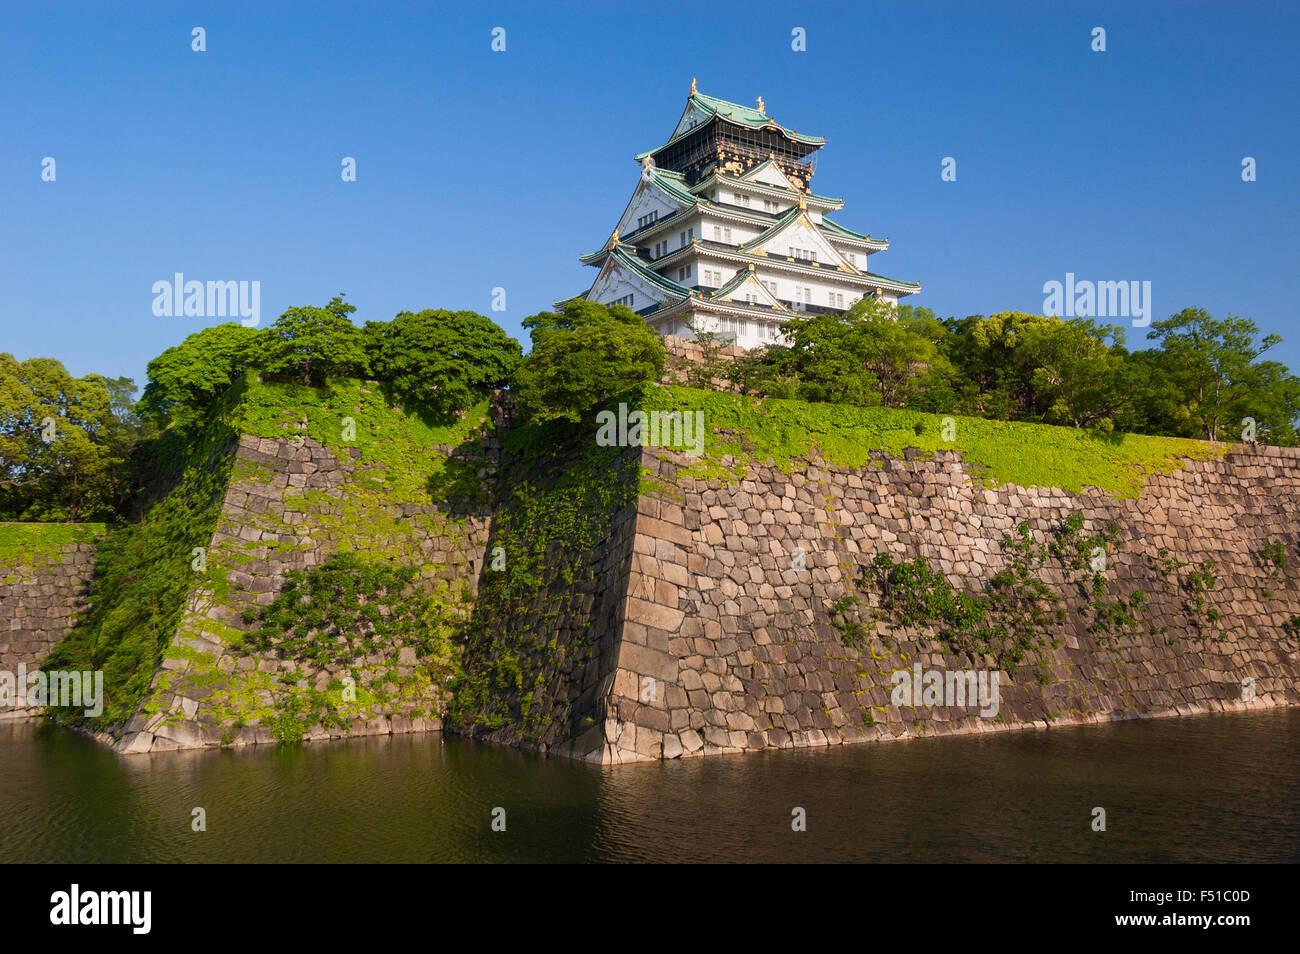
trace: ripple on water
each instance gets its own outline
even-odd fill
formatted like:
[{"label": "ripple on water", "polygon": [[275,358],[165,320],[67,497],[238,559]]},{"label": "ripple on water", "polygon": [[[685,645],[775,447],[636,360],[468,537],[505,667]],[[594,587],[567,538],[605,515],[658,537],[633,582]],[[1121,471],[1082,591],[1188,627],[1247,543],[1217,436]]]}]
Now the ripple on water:
[{"label": "ripple on water", "polygon": [[[1300,709],[1290,709],[1031,731],[605,767],[567,762],[435,734],[361,739],[292,748],[263,747],[122,757],[78,735],[41,725],[0,723],[0,861],[128,862],[729,861],[1300,861]],[[206,809],[208,831],[190,831],[191,810]],[[1106,833],[1089,828],[1094,806],[1107,811]],[[505,808],[506,832],[490,829],[496,808]],[[807,831],[790,830],[795,809],[806,813]]]}]

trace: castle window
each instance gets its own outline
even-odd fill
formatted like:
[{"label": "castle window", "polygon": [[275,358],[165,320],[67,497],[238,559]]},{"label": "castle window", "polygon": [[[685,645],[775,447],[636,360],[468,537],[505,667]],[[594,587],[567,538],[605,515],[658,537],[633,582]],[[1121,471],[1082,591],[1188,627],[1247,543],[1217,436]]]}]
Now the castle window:
[{"label": "castle window", "polygon": [[748,322],[744,319],[735,318],[723,315],[720,319],[720,330],[725,333],[730,333],[734,334],[738,337],[748,335]]}]

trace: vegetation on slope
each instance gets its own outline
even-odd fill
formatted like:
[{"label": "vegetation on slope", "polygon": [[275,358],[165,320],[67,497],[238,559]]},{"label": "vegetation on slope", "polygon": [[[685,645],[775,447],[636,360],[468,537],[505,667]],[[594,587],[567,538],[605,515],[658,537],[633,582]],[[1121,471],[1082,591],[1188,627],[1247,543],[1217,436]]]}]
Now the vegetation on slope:
[{"label": "vegetation on slope", "polygon": [[556,679],[580,676],[595,655],[596,619],[589,617],[601,567],[595,557],[610,540],[614,523],[621,511],[635,501],[640,469],[622,448],[597,446],[588,427],[559,420],[533,421],[504,435],[500,500],[494,516],[479,592],[468,634],[462,674],[454,683],[449,715],[454,725],[492,729],[514,726],[526,740],[537,741],[553,724],[564,729],[560,737],[571,737],[581,729],[568,707],[578,692],[559,692]]},{"label": "vegetation on slope", "polygon": [[[239,537],[240,525],[217,525],[224,538],[210,552],[192,613],[182,623],[181,630],[262,660],[269,651],[283,663],[272,675],[259,666],[223,669],[216,654],[183,642],[163,654],[186,662],[184,674],[162,673],[144,712],[174,718],[162,709],[172,691],[209,690],[207,712],[233,737],[244,726],[269,726],[277,741],[294,742],[313,726],[340,728],[388,713],[413,718],[436,715],[444,688],[457,670],[460,638],[468,612],[469,584],[447,579],[448,566],[429,562],[427,547],[437,537],[440,548],[464,550],[465,518],[448,510],[481,508],[486,492],[479,471],[483,462],[476,438],[487,422],[486,400],[449,425],[437,425],[390,403],[375,383],[329,378],[322,388],[284,381],[259,382],[249,378],[231,414],[232,426],[242,435],[292,441],[305,436],[323,445],[345,468],[346,480],[328,491],[290,485],[281,492],[286,510],[302,514],[301,523],[287,523],[273,507],[251,516],[252,526],[271,535],[249,541]],[[247,560],[266,559],[283,566],[296,550],[327,553],[322,565],[287,573],[284,586],[268,606],[257,606],[237,578]],[[244,485],[273,480],[277,471],[268,465],[241,459],[231,477]],[[246,628],[218,623],[212,612],[237,612]],[[328,672],[323,688],[314,673]]]},{"label": "vegetation on slope", "polygon": [[1282,340],[1276,333],[1261,337],[1256,322],[1235,316],[1218,320],[1202,309],[1192,307],[1152,324],[1147,336],[1158,346],[1133,352],[1125,348],[1125,328],[1093,321],[1011,312],[939,321],[928,309],[864,299],[846,313],[798,315],[782,325],[785,343],[726,359],[706,347],[706,367],[699,379],[728,378],[746,394],[846,405],[879,406],[1083,428],[1217,440],[1258,440],[1282,446],[1300,442],[1300,380],[1279,362],[1261,359]]},{"label": "vegetation on slope", "polygon": [[[516,724],[535,734],[562,713],[539,703],[559,662],[574,672],[589,660],[592,647],[539,641],[537,622],[556,619],[547,597],[593,581],[590,559],[638,488],[621,449],[596,446],[593,419],[598,408],[623,401],[645,410],[704,412],[705,453],[689,472],[735,478],[768,459],[787,472],[814,455],[842,468],[870,466],[884,455],[956,451],[983,481],[1078,491],[1091,485],[1123,497],[1137,494],[1147,476],[1229,448],[1176,437],[1146,437],[1127,430],[1230,438],[1243,414],[1257,421],[1260,439],[1282,444],[1293,440],[1300,383],[1277,363],[1257,360],[1278,341],[1242,318],[1217,320],[1194,308],[1152,325],[1157,350],[1128,353],[1116,328],[1013,313],[938,322],[923,309],[899,309],[886,324],[869,303],[844,315],[802,316],[788,324],[792,346],[754,352],[697,378],[731,377],[748,396],[656,385],[663,365],[662,342],[628,309],[575,302],[528,319],[534,350],[521,360],[519,347],[488,319],[467,312],[421,311],[359,328],[348,317],[355,309],[337,296],[324,307],[291,308],[264,332],[227,324],[198,332],[150,363],[146,395],[134,409],[124,402],[131,382],[71,378],[50,363],[0,361],[1,512],[30,518],[137,517],[102,538],[88,612],[52,657],[52,666],[105,669],[109,698],[96,727],[118,724],[139,705],[170,645],[197,584],[210,600],[230,600],[230,562],[195,569],[194,554],[212,540],[238,434],[278,438],[307,435],[358,465],[345,497],[290,489],[303,514],[346,558],[295,582],[306,593],[325,586],[358,606],[408,586],[384,574],[419,560],[417,531],[401,508],[450,502],[482,512],[489,494],[479,454],[467,453],[486,417],[488,391],[508,383],[518,395],[525,423],[509,435],[498,510],[455,714],[464,724]],[[365,627],[346,613],[299,631],[283,601],[251,621],[268,645],[295,645],[310,660],[315,639],[350,639]],[[311,688],[277,715],[287,738],[330,706]],[[250,676],[241,701],[227,698],[232,719],[268,714],[251,700],[267,687]],[[32,537],[0,533],[0,557],[35,553]],[[53,445],[38,433],[45,415],[57,421]],[[463,598],[439,594],[436,617],[448,611]],[[255,466],[233,476],[261,480]]]},{"label": "vegetation on slope", "polygon": [[[96,729],[108,728],[130,717],[144,697],[182,616],[194,579],[195,549],[207,547],[215,526],[230,471],[237,435],[230,425],[234,392],[212,410],[198,440],[179,444],[165,435],[152,446],[159,467],[172,460],[171,470],[163,472],[154,501],[145,506],[140,520],[114,528],[99,542],[87,610],[62,642],[52,651],[45,664],[50,669],[104,670],[104,712],[88,722]],[[82,721],[78,710],[58,710],[59,718]]]},{"label": "vegetation on slope", "polygon": [[703,410],[706,427],[705,458],[698,467],[703,473],[727,454],[734,458],[732,473],[740,477],[748,465],[769,460],[786,472],[815,454],[832,464],[863,468],[882,453],[901,458],[907,448],[915,448],[923,454],[955,450],[987,480],[1027,487],[1056,487],[1073,493],[1092,485],[1119,496],[1136,496],[1146,475],[1181,468],[1180,458],[1202,458],[1225,454],[1229,447],[1184,439],[1089,431],[1072,428],[944,415],[897,409],[816,404],[795,400],[763,399],[673,386],[645,388],[637,405],[647,410]]}]

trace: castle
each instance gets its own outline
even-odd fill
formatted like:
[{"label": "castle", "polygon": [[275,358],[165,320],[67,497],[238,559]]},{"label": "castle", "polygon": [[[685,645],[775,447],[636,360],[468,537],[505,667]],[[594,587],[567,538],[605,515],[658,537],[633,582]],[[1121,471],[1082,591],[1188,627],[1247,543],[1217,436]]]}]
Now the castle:
[{"label": "castle", "polygon": [[666,144],[636,157],[641,166],[640,180],[605,247],[579,259],[600,271],[584,298],[606,305],[623,304],[640,314],[660,333],[691,337],[694,330],[709,331],[746,349],[782,341],[781,324],[798,313],[842,313],[865,297],[892,302],[921,290],[918,283],[896,280],[871,272],[868,257],[889,247],[887,240],[854,231],[826,217],[842,208],[844,200],[815,194],[810,187],[817,152],[826,140],[786,128],[768,117],[761,96],[752,108],[701,94],[693,79],[685,109]]}]

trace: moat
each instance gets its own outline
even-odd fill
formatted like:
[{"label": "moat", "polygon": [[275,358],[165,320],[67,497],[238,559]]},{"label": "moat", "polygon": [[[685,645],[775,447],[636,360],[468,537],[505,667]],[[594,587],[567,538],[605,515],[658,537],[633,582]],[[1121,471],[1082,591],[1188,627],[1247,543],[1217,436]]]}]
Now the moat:
[{"label": "moat", "polygon": [[[472,862],[693,861],[1022,862],[1300,862],[1300,709],[1289,709],[696,759],[601,768],[431,733],[289,747],[262,746],[123,757],[82,736],[38,723],[0,723],[0,862]],[[193,808],[205,808],[207,831],[190,831]],[[807,831],[791,831],[792,809],[806,809]],[[1091,829],[1092,809],[1106,809],[1106,832]],[[492,831],[493,809],[505,807],[506,831]]]}]

